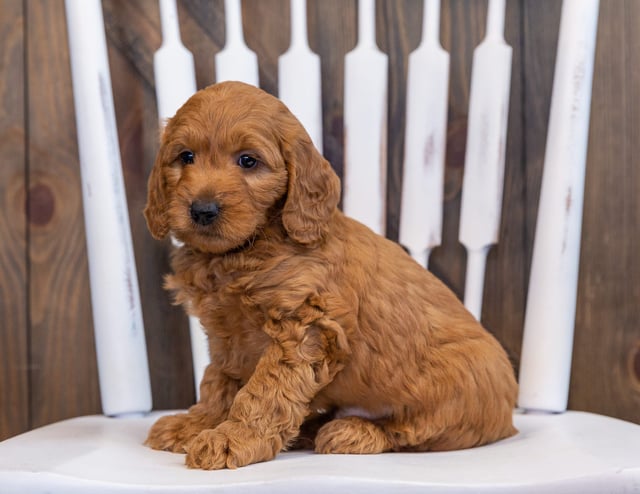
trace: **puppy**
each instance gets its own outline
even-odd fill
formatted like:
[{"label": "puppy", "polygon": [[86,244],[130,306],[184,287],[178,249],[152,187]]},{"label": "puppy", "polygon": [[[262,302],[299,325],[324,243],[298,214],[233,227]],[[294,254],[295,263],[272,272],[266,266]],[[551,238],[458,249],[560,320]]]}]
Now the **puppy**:
[{"label": "puppy", "polygon": [[161,418],[151,428],[146,443],[154,449],[185,452],[188,467],[208,469],[234,468],[272,459],[283,449],[312,443],[318,453],[379,453],[387,451],[442,451],[483,445],[515,434],[512,419],[517,387],[511,365],[502,347],[465,309],[453,293],[395,244],[338,211],[340,184],[329,163],[316,151],[303,127],[282,102],[257,88],[237,82],[226,82],[208,87],[192,96],[167,124],[150,178],[145,216],[152,235],[159,239],[171,234],[184,244],[172,254],[173,273],[165,281],[178,303],[200,319],[207,333],[211,358],[200,387],[201,399],[185,413]]}]

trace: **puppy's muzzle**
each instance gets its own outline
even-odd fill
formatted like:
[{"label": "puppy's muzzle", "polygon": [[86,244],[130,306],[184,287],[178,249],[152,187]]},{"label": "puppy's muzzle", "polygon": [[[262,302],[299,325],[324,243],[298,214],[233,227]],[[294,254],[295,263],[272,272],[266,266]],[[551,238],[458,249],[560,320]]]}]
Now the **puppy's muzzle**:
[{"label": "puppy's muzzle", "polygon": [[216,219],[220,210],[219,205],[215,202],[195,201],[191,204],[189,212],[192,219],[197,225],[204,226],[210,225]]}]

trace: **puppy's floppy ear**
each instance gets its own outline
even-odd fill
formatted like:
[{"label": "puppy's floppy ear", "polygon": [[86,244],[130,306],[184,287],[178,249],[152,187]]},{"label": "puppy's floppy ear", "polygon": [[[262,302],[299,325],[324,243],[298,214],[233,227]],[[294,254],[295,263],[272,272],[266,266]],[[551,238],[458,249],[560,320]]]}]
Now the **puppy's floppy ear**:
[{"label": "puppy's floppy ear", "polygon": [[292,132],[283,142],[283,152],[288,173],[288,187],[287,198],[282,211],[282,218],[283,224],[290,238],[301,244],[313,246],[323,239],[329,228],[329,222],[338,205],[340,194],[340,182],[328,161],[323,158],[313,145],[305,131]]},{"label": "puppy's floppy ear", "polygon": [[148,192],[147,203],[144,211],[144,215],[149,229],[153,237],[157,239],[163,239],[169,232],[169,227],[167,219],[167,199],[166,183],[162,171],[162,148],[158,153],[148,181]]}]

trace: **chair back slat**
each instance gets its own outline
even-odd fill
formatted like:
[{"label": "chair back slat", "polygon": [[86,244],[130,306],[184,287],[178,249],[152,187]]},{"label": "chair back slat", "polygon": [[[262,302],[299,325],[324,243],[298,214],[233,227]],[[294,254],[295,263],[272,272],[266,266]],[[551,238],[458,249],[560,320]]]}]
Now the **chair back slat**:
[{"label": "chair back slat", "polygon": [[440,15],[440,0],[426,0],[423,11],[422,41],[416,50],[410,54],[408,70],[405,135],[399,242],[406,247],[417,262],[426,267],[431,249],[440,245],[442,236],[444,179],[447,126],[449,72],[449,54],[441,47],[439,37]]},{"label": "chair back slat", "polygon": [[384,235],[386,228],[387,127],[387,75],[388,57],[378,49],[375,42],[375,0],[360,0],[358,4],[359,31],[357,46],[345,56],[344,107],[344,142],[343,209],[346,214],[360,221],[377,233]]},{"label": "chair back slat", "polygon": [[575,318],[585,173],[592,84],[599,1],[595,0],[564,0],[562,10],[542,181],[527,301],[519,378],[520,382],[519,406],[525,409],[561,412],[567,408]]},{"label": "chair back slat", "polygon": [[162,44],[154,55],[154,77],[159,120],[161,126],[174,115],[176,111],[196,90],[195,68],[193,56],[189,50],[181,43],[176,0],[160,0],[159,4],[163,39]]},{"label": "chair back slat", "polygon": [[291,0],[291,43],[289,48],[278,60],[279,97],[300,121],[308,132],[316,148],[322,153],[323,149],[322,114],[321,69],[319,56],[310,50],[307,39],[307,23],[306,0]]},{"label": "chair back slat", "polygon": [[242,28],[242,16],[240,0],[225,0],[225,28],[226,42],[224,48],[215,57],[216,81],[219,82],[230,80],[240,81],[257,86],[259,85],[259,74],[257,56],[253,51],[249,49],[245,43]]},{"label": "chair back slat", "polygon": [[486,36],[474,51],[471,82],[467,138],[460,218],[459,237],[467,252],[467,264],[464,300],[466,307],[477,319],[481,318],[486,258],[490,246],[498,242],[502,205],[506,143],[512,60],[512,49],[505,41],[503,36],[505,9],[505,0],[489,0]]},{"label": "chair back slat", "polygon": [[151,409],[151,391],[142,314],[120,155],[101,4],[99,0],[65,0],[66,7],[81,175],[96,348],[102,408],[106,415],[121,415],[146,412]]}]

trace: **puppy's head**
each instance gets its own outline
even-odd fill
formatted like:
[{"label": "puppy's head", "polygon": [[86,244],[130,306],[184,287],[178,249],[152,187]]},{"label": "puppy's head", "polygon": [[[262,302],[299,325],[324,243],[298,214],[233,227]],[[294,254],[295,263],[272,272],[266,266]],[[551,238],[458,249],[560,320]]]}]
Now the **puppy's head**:
[{"label": "puppy's head", "polygon": [[323,240],[339,199],[339,181],[328,162],[318,153],[301,124],[278,99],[257,88],[238,82],[227,82],[210,86],[191,97],[168,123],[164,131],[159,152],[149,179],[147,204],[144,213],[153,237],[162,238],[171,233],[179,240],[202,251],[220,254],[240,247],[252,239],[270,222],[280,221],[287,235],[297,243],[313,246]]}]

